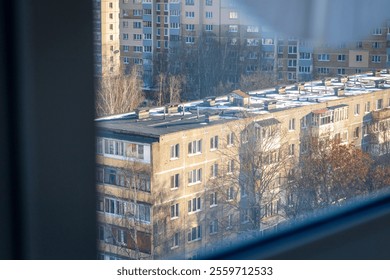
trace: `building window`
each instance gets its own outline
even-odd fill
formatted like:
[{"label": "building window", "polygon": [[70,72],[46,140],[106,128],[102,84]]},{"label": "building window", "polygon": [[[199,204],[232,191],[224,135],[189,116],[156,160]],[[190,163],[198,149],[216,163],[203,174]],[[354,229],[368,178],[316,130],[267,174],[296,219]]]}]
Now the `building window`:
[{"label": "building window", "polygon": [[233,214],[229,214],[228,217],[227,225],[227,229],[231,229],[233,226]]},{"label": "building window", "polygon": [[376,49],[381,48],[381,43],[379,42],[373,42],[372,44],[372,48]]},{"label": "building window", "polygon": [[180,146],[179,144],[174,144],[176,145],[171,145],[170,150],[170,158],[173,159],[177,159],[179,158],[179,154]]},{"label": "building window", "polygon": [[289,59],[288,62],[288,67],[296,67],[297,65],[297,60],[295,59]]},{"label": "building window", "polygon": [[229,32],[238,32],[238,25],[229,25]]},{"label": "building window", "polygon": [[130,60],[130,58],[128,57],[124,57],[123,60],[124,65],[125,64],[129,64]]},{"label": "building window", "polygon": [[209,233],[212,234],[216,234],[218,231],[218,219],[214,219],[216,220],[211,221],[209,225]]},{"label": "building window", "polygon": [[113,229],[115,241],[116,244],[121,245],[127,245],[127,234],[126,230],[120,229]]},{"label": "building window", "polygon": [[371,61],[375,63],[380,63],[381,61],[381,56],[377,55],[373,55]]},{"label": "building window", "polygon": [[194,5],[194,0],[185,0],[185,5]]},{"label": "building window", "polygon": [[205,31],[213,31],[213,25],[209,24],[206,24],[205,27]]},{"label": "building window", "polygon": [[354,115],[359,115],[360,113],[360,104],[355,104],[354,111]]},{"label": "building window", "polygon": [[174,174],[176,175],[172,175],[171,178],[171,189],[175,189],[179,188],[180,184],[180,175],[178,174]]},{"label": "building window", "polygon": [[300,52],[300,56],[299,58],[303,60],[310,60],[311,58],[311,53],[307,52]]},{"label": "building window", "polygon": [[230,174],[234,172],[234,160],[229,160],[228,162],[227,169],[227,173]]},{"label": "building window", "polygon": [[248,25],[247,28],[247,32],[250,33],[258,33],[259,31],[259,27],[254,25]]},{"label": "building window", "polygon": [[191,184],[200,183],[202,179],[202,168],[198,169],[195,169],[189,172],[188,175],[188,183]]},{"label": "building window", "polygon": [[210,149],[213,150],[218,149],[218,136],[213,136],[215,137],[211,137],[210,140]]},{"label": "building window", "polygon": [[193,227],[190,231],[189,233],[188,231],[188,236],[187,241],[189,242],[199,240],[201,240],[202,236],[202,233],[201,226],[196,226],[198,227]]},{"label": "building window", "polygon": [[216,206],[217,204],[217,192],[214,192],[210,194],[210,207]]},{"label": "building window", "polygon": [[142,24],[140,23],[142,22],[133,22],[133,28],[136,29],[140,29]]},{"label": "building window", "polygon": [[346,59],[346,55],[344,54],[339,54],[338,57],[338,61],[345,61]]},{"label": "building window", "polygon": [[213,163],[215,164],[211,165],[211,178],[216,178],[218,175],[218,163]]},{"label": "building window", "polygon": [[345,75],[346,73],[346,72],[345,68],[338,68],[337,71],[338,75]]},{"label": "building window", "polygon": [[191,36],[186,36],[185,39],[186,44],[194,44],[195,40],[195,37]]},{"label": "building window", "polygon": [[[142,40],[142,35],[140,34],[133,34],[133,39],[137,41]],[[126,39],[125,38],[125,35],[126,35],[126,37],[127,38],[128,38],[128,34],[126,34],[122,34],[124,35],[124,41],[125,40],[128,40]]]},{"label": "building window", "polygon": [[206,7],[207,6],[212,6],[212,0],[205,0]]},{"label": "building window", "polygon": [[376,100],[376,110],[381,110],[383,107],[383,99],[380,99]]},{"label": "building window", "polygon": [[293,45],[289,45],[288,48],[288,54],[297,54],[297,46]]},{"label": "building window", "polygon": [[189,142],[188,145],[188,153],[189,155],[202,153],[202,140],[194,140],[196,141]]},{"label": "building window", "polygon": [[241,223],[248,223],[249,221],[249,209],[242,209],[240,215],[241,213]]},{"label": "building window", "polygon": [[318,54],[318,61],[329,61],[330,59],[330,55],[328,54]]},{"label": "building window", "polygon": [[382,29],[380,28],[376,28],[374,29],[372,34],[375,35],[382,35]]},{"label": "building window", "polygon": [[353,137],[355,138],[359,138],[360,134],[360,127],[356,127],[353,132]]},{"label": "building window", "polygon": [[195,12],[191,11],[193,12],[187,11],[185,13],[186,18],[194,18],[195,16]]},{"label": "building window", "polygon": [[195,25],[193,24],[186,24],[186,30],[189,31],[194,31],[195,29]]},{"label": "building window", "polygon": [[362,62],[363,60],[363,56],[361,55],[356,55],[356,62]]},{"label": "building window", "polygon": [[179,246],[180,244],[180,234],[181,233],[177,232],[173,235],[172,242],[172,248],[175,248]]},{"label": "building window", "polygon": [[370,103],[370,101],[367,101],[365,104],[365,113],[369,113],[371,109],[370,106],[371,108]]},{"label": "building window", "polygon": [[229,19],[238,19],[238,12],[236,11],[230,11],[229,14]]},{"label": "building window", "polygon": [[290,144],[289,147],[289,156],[294,156],[295,152],[295,144]]},{"label": "building window", "polygon": [[179,203],[177,203],[172,205],[171,206],[171,219],[176,218],[180,217],[179,216]]},{"label": "building window", "polygon": [[330,73],[330,69],[326,67],[319,67],[317,70],[318,74],[328,74]]},{"label": "building window", "polygon": [[208,20],[209,19],[213,18],[213,13],[211,11],[207,11],[205,12],[205,16]]},{"label": "building window", "polygon": [[193,199],[188,201],[188,213],[201,211],[201,198],[199,197],[197,198],[193,198]]},{"label": "building window", "polygon": [[289,121],[289,130],[291,131],[295,130],[295,118],[291,119]]},{"label": "building window", "polygon": [[227,200],[229,201],[233,200],[235,196],[234,187],[229,187],[227,190]]}]

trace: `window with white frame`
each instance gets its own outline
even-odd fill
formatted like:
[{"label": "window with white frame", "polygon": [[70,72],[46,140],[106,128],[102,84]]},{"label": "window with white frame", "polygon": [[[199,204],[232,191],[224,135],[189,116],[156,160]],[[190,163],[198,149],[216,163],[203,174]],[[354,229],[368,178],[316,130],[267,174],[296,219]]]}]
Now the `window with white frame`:
[{"label": "window with white frame", "polygon": [[376,110],[381,110],[383,107],[383,99],[380,99],[376,100]]},{"label": "window with white frame", "polygon": [[170,158],[173,159],[178,159],[180,154],[180,145],[178,144],[174,144],[176,145],[171,145],[170,150]]},{"label": "window with white frame", "polygon": [[209,11],[207,11],[205,12],[205,16],[208,20],[209,19],[213,18],[213,12]]},{"label": "window with white frame", "polygon": [[336,60],[341,61],[345,61],[346,59],[346,55],[344,54],[339,54],[337,57],[339,58]]},{"label": "window with white frame", "polygon": [[200,225],[195,227],[194,227],[188,232],[187,239],[188,242],[200,240],[202,239],[202,230]]},{"label": "window with white frame", "polygon": [[303,60],[310,60],[311,58],[311,53],[307,52],[300,52],[300,54],[299,58]]},{"label": "window with white frame", "polygon": [[365,113],[369,113],[371,110],[371,106],[370,101],[367,101],[365,104]]},{"label": "window with white frame", "polygon": [[295,118],[293,118],[289,120],[289,130],[291,131],[295,130]]},{"label": "window with white frame", "polygon": [[194,198],[188,201],[188,213],[201,211],[201,198],[199,197],[195,198]]},{"label": "window with white frame", "polygon": [[288,54],[297,54],[297,46],[295,45],[289,45],[288,48]]},{"label": "window with white frame", "polygon": [[379,55],[374,55],[371,57],[371,61],[375,63],[380,63],[381,61],[381,56]]},{"label": "window with white frame", "polygon": [[186,11],[185,13],[185,17],[188,18],[194,18],[195,16],[195,12],[193,11]]},{"label": "window with white frame", "polygon": [[296,67],[297,65],[297,60],[295,59],[289,59],[288,62],[288,67]]},{"label": "window with white frame", "polygon": [[207,6],[212,6],[212,2],[213,4],[212,0],[205,0],[206,7]]},{"label": "window with white frame", "polygon": [[240,214],[241,218],[241,223],[248,223],[249,221],[249,209],[242,209]]},{"label": "window with white frame", "polygon": [[218,136],[214,136],[210,138],[210,149],[213,150],[218,149]]},{"label": "window with white frame", "polygon": [[174,234],[172,238],[172,248],[174,248],[179,247],[180,243],[180,234],[181,233],[178,232],[174,233]]},{"label": "window with white frame", "polygon": [[179,216],[179,203],[174,203],[176,204],[171,205],[171,219],[178,218]]},{"label": "window with white frame", "polygon": [[112,229],[112,230],[114,234],[115,242],[116,244],[121,245],[127,245],[127,231],[123,229],[115,228]]},{"label": "window with white frame", "polygon": [[290,144],[289,147],[289,154],[288,152],[289,156],[294,156],[295,154],[295,144]]},{"label": "window with white frame", "polygon": [[228,28],[229,32],[238,32],[238,25],[229,25],[229,30]]},{"label": "window with white frame", "polygon": [[218,231],[218,219],[217,219],[210,221],[209,228],[209,233],[212,234],[216,234]]},{"label": "window with white frame", "polygon": [[337,71],[338,75],[345,75],[346,73],[346,69],[344,68],[338,68]]},{"label": "window with white frame", "polygon": [[180,24],[176,22],[171,22],[170,24],[170,28],[173,29],[179,29],[180,28]]},{"label": "window with white frame", "polygon": [[304,116],[301,120],[301,128],[306,128],[308,124],[308,115]]},{"label": "window with white frame", "polygon": [[311,66],[299,66],[299,72],[302,73],[311,73]]},{"label": "window with white frame", "polygon": [[227,169],[227,173],[230,174],[234,172],[234,160],[232,159],[230,160],[228,160]]},{"label": "window with white frame", "polygon": [[194,0],[185,0],[185,5],[194,5]]},{"label": "window with white frame", "polygon": [[250,33],[258,33],[259,31],[259,27],[254,25],[248,25],[247,28],[247,32]]},{"label": "window with white frame", "polygon": [[227,218],[227,229],[231,229],[233,226],[233,214],[229,214]]},{"label": "window with white frame", "polygon": [[188,153],[189,155],[193,154],[197,154],[202,153],[202,140],[195,140],[193,141],[188,143]]},{"label": "window with white frame", "polygon": [[195,30],[195,25],[193,24],[186,24],[186,29],[187,31],[191,31]]},{"label": "window with white frame", "polygon": [[372,34],[375,35],[382,35],[382,28],[379,27],[374,29]]},{"label": "window with white frame", "polygon": [[195,40],[195,37],[193,36],[186,36],[185,39],[186,44],[194,44]]},{"label": "window with white frame", "polygon": [[200,169],[195,169],[189,172],[188,175],[188,183],[191,184],[200,183],[202,179],[202,168],[198,168]]},{"label": "window with white frame", "polygon": [[236,11],[230,11],[229,14],[229,19],[238,19],[238,12]]},{"label": "window with white frame", "polygon": [[217,192],[214,192],[210,193],[210,207],[213,207],[217,205]]},{"label": "window with white frame", "polygon": [[321,67],[317,68],[317,73],[320,74],[328,74],[330,73],[330,69],[326,67]]},{"label": "window with white frame", "polygon": [[235,192],[234,187],[230,186],[227,190],[227,200],[230,201],[234,199],[235,197]]},{"label": "window with white frame", "polygon": [[355,57],[356,62],[362,62],[363,60],[363,56],[361,55],[356,55],[356,59]]},{"label": "window with white frame", "polygon": [[330,59],[330,55],[328,54],[318,54],[318,61],[329,61]]},{"label": "window with white frame", "polygon": [[218,163],[215,163],[211,165],[211,170],[210,177],[212,178],[216,178],[218,175]]},{"label": "window with white frame", "polygon": [[205,31],[213,31],[213,25],[211,24],[206,24],[205,27]]},{"label": "window with white frame", "polygon": [[180,174],[178,173],[171,176],[171,181],[170,186],[171,184],[171,189],[176,189],[180,187]]},{"label": "window with white frame", "polygon": [[355,104],[354,111],[354,115],[360,115],[360,104]]}]

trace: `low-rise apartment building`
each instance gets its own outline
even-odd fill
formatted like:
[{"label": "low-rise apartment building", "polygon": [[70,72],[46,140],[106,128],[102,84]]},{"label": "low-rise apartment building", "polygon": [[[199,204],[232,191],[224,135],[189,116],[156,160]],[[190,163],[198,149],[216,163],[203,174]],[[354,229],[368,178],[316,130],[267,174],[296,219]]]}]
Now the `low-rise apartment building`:
[{"label": "low-rise apartment building", "polygon": [[383,71],[340,79],[330,79],[287,87],[244,93],[236,91],[222,97],[212,97],[186,104],[171,104],[161,108],[141,109],[131,113],[97,120],[97,180],[98,196],[97,200],[99,248],[99,258],[112,259],[131,259],[196,258],[200,254],[212,252],[221,246],[233,246],[239,236],[240,240],[272,231],[284,218],[282,205],[286,200],[285,186],[288,182],[288,176],[302,153],[305,153],[306,143],[310,137],[336,139],[343,143],[350,143],[374,154],[385,153],[383,148],[388,141],[388,130],[384,124],[389,122],[390,90],[388,83],[390,76]]}]

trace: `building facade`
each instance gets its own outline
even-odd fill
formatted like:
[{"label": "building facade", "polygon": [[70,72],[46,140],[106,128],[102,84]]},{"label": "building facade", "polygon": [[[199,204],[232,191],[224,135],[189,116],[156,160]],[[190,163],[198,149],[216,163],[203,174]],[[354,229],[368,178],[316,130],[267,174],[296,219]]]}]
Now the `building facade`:
[{"label": "building facade", "polygon": [[284,220],[283,205],[290,203],[286,189],[290,175],[301,155],[306,152],[306,141],[311,137],[337,140],[340,144],[351,143],[375,156],[387,153],[390,98],[389,79],[387,72],[376,72],[342,79],[338,78],[293,86],[252,92],[248,94],[237,91],[217,99],[211,98],[192,103],[141,110],[116,118],[98,120],[97,157],[97,178],[98,188],[97,209],[98,215],[99,259],[148,259],[179,258],[192,259],[221,247],[225,248],[245,239],[272,231]]}]

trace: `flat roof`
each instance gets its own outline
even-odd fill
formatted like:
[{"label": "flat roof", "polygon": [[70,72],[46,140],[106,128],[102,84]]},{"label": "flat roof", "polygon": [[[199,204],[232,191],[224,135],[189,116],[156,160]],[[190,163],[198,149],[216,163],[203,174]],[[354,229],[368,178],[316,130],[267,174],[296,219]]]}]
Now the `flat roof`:
[{"label": "flat roof", "polygon": [[[386,89],[390,89],[390,76],[385,70],[380,72],[380,76],[376,75],[372,72],[358,75],[348,76],[346,82],[341,82],[339,78],[323,79],[327,81],[326,85],[323,81],[312,81],[306,82],[302,85],[292,85],[286,86],[286,91],[282,93],[278,93],[276,88],[258,90],[247,93],[250,98],[250,105],[238,106],[231,103],[229,99],[229,94],[215,98],[215,104],[211,104],[203,100],[199,100],[177,104],[171,104],[171,107],[178,106],[179,112],[175,113],[164,113],[165,107],[161,107],[151,108],[144,118],[138,120],[136,112],[130,112],[126,114],[117,115],[100,118],[95,121],[98,129],[98,134],[109,133],[124,136],[125,134],[139,137],[143,137],[148,141],[158,141],[160,136],[181,131],[189,130],[226,123],[250,116],[263,115],[292,108],[310,105],[320,103],[325,103],[331,100],[340,100],[349,96],[354,96],[373,92]],[[377,88],[378,84],[366,82],[372,80],[383,80],[383,83]],[[331,110],[347,105],[342,104],[322,109],[324,110]],[[267,102],[274,104],[270,110],[265,110]],[[337,94],[343,88],[343,94]],[[278,122],[275,118],[273,124]]]}]

